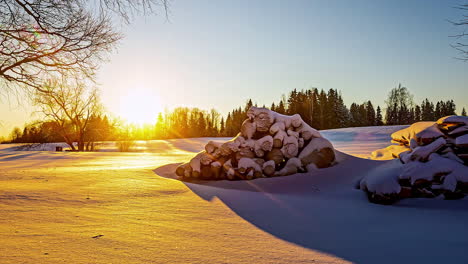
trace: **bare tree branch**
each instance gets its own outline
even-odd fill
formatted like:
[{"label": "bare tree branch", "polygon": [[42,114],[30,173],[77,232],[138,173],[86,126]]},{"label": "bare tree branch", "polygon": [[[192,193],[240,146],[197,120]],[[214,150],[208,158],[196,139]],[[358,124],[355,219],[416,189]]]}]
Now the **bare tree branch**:
[{"label": "bare tree branch", "polygon": [[[59,78],[63,75],[82,76],[82,78],[93,78],[101,62],[106,59],[108,53],[122,37],[121,33],[116,32],[111,17],[116,14],[128,23],[133,15],[140,13],[152,13],[156,6],[162,6],[167,13],[168,4],[167,0],[95,0],[91,1],[81,0],[0,0],[0,84],[3,83],[2,87],[15,89],[20,86],[41,90],[45,80]],[[95,7],[99,7],[97,12]]]},{"label": "bare tree branch", "polygon": [[[456,39],[458,41],[451,45],[451,47],[458,51],[460,55],[456,58],[464,61],[468,61],[468,44],[464,43],[463,42],[468,35],[467,31],[468,29],[468,15],[462,15],[462,18],[457,21],[448,21],[451,23],[455,26],[462,28],[462,32],[458,34],[450,36]],[[456,8],[463,11],[464,12],[468,12],[468,4],[463,4],[456,7]]]}]

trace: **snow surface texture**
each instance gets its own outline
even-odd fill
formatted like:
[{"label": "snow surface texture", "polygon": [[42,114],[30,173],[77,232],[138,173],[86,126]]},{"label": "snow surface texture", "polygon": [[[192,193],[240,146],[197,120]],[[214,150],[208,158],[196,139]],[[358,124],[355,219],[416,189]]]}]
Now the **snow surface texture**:
[{"label": "snow surface texture", "polygon": [[[391,264],[396,263],[467,263],[468,228],[468,204],[466,199],[450,201],[427,199],[405,199],[390,207],[369,203],[363,192],[352,187],[363,175],[401,168],[403,164],[397,159],[386,161],[374,161],[337,153],[338,164],[329,168],[290,176],[246,181],[214,181],[195,183],[173,180],[175,167],[190,158],[211,140],[227,141],[223,138],[196,138],[192,139],[160,140],[143,143],[146,153],[94,152],[90,153],[14,151],[10,145],[0,145],[0,263],[98,263],[331,263]],[[388,143],[396,127],[368,127],[320,131],[335,147],[348,153],[364,156]]]},{"label": "snow surface texture", "polygon": [[389,156],[385,153],[391,152],[393,156],[399,158],[401,165],[395,164],[389,168],[384,166],[375,169],[380,173],[371,172],[360,181],[360,188],[368,193],[369,200],[377,203],[390,204],[402,198],[419,197],[431,198],[443,195],[447,199],[459,199],[464,197],[468,192],[468,146],[467,138],[468,132],[465,128],[468,123],[468,118],[460,116],[447,116],[435,122],[419,122],[392,134],[392,142],[398,142],[398,146],[392,145],[383,150],[372,152],[376,156]]},{"label": "snow surface texture", "polygon": [[317,131],[304,122],[298,114],[290,116],[282,115],[265,108],[251,107],[247,112],[247,119],[243,122],[240,133],[234,138],[223,143],[209,141],[204,150],[198,153],[188,162],[177,167],[176,174],[183,180],[201,179],[206,180],[251,180],[255,178],[290,175],[306,171],[329,167],[335,163],[335,153],[332,144]]}]

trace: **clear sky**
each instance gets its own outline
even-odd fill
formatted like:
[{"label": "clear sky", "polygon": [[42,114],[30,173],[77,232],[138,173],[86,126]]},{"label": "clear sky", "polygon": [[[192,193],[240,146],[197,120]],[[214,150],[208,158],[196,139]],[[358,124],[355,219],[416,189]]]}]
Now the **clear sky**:
[{"label": "clear sky", "polygon": [[[260,105],[278,101],[282,95],[295,88],[304,89],[315,87],[326,89],[333,88],[341,90],[346,104],[359,103],[369,99],[381,107],[390,89],[401,83],[415,95],[415,102],[420,103],[426,96],[432,101],[454,99],[460,112],[463,106],[468,107],[468,64],[454,59],[457,54],[450,46],[454,39],[448,37],[460,30],[445,20],[461,18],[461,12],[453,7],[464,1],[440,0],[416,0],[412,1],[396,0],[381,1],[369,0],[304,0],[284,1],[280,0],[248,1],[172,0],[168,22],[164,16],[138,17],[131,25],[122,27],[126,37],[99,71],[98,79],[101,89],[101,96],[107,110],[115,116],[123,116],[135,120],[135,113],[141,113],[141,121],[155,120],[157,111],[178,106],[192,106],[206,109],[215,108],[224,114],[251,98]],[[0,104],[0,135],[7,135],[14,125],[21,126],[27,121],[35,118],[29,114],[31,107],[19,106],[3,98]]]}]

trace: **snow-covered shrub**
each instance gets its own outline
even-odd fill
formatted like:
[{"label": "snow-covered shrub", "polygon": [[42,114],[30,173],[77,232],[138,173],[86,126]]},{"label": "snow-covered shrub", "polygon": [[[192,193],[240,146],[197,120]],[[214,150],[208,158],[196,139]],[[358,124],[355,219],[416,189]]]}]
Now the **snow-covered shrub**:
[{"label": "snow-covered shrub", "polygon": [[116,144],[120,152],[128,152],[132,151],[133,146],[135,145],[135,141],[133,140],[120,140],[122,141],[117,141]]},{"label": "snow-covered shrub", "polygon": [[211,141],[205,146],[205,150],[199,153],[188,162],[179,166],[176,170],[176,174],[183,179],[231,180],[242,179],[246,180],[263,177],[282,176],[293,174],[311,169],[323,168],[331,166],[335,163],[335,155],[334,148],[328,140],[322,137],[320,133],[305,123],[299,115],[285,116],[265,108],[251,107],[247,113],[248,118],[243,122],[240,133],[230,141],[219,143]]}]

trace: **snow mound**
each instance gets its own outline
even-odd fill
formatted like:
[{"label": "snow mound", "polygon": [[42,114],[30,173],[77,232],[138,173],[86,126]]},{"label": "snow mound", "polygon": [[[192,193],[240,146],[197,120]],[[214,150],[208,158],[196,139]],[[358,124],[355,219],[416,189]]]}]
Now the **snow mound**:
[{"label": "snow mound", "polygon": [[290,116],[280,114],[265,108],[251,107],[247,113],[247,118],[242,124],[240,133],[232,139],[224,143],[211,141],[206,144],[204,151],[198,153],[188,162],[177,167],[176,174],[183,180],[195,179],[214,180],[250,180],[256,178],[279,176],[284,176],[315,169],[330,167],[336,162],[334,149],[331,143],[317,131],[304,122],[298,114]]},{"label": "snow mound", "polygon": [[377,203],[390,204],[400,199],[414,197],[421,197],[432,198],[442,195],[447,199],[456,199],[463,198],[468,192],[468,118],[461,116],[447,116],[435,122],[419,122],[392,134],[392,143],[398,142],[400,145],[392,145],[382,150],[375,151],[372,155],[377,156],[391,155],[399,158],[399,162],[377,168],[378,172],[371,172],[360,181],[360,188],[368,193],[369,201]]}]

